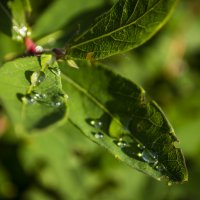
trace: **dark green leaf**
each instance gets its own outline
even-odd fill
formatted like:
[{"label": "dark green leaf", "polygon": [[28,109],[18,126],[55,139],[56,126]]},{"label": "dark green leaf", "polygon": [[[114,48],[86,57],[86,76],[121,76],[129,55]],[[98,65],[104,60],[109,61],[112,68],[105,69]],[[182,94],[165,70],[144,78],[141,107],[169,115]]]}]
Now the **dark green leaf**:
[{"label": "dark green leaf", "polygon": [[[53,65],[41,73],[41,68],[39,60],[36,58],[23,58],[7,63],[0,68],[0,98],[2,101],[11,120],[14,124],[17,132],[21,132],[26,129],[30,130],[36,128],[43,128],[48,126],[60,120],[65,116],[66,110],[66,103],[65,96],[62,91],[59,73],[57,66]],[[38,79],[39,80],[35,79],[36,83],[35,86],[31,86],[30,82],[32,81],[37,73],[41,74]],[[49,57],[44,56],[41,60],[41,65],[46,62]],[[36,73],[33,75],[34,71]]]},{"label": "dark green leaf", "polygon": [[142,44],[155,34],[164,24],[169,17],[173,9],[177,3],[177,0],[119,0],[108,12],[97,18],[95,23],[83,34],[76,38],[74,42],[72,43],[68,53],[69,57],[84,59],[85,58],[102,59],[106,57],[132,49]]},{"label": "dark green leaf", "polygon": [[159,180],[166,180],[173,183],[180,183],[187,180],[187,172],[183,156],[181,150],[173,145],[177,139],[171,126],[163,113],[155,102],[147,100],[145,94],[144,90],[133,83],[115,74],[99,65],[92,66],[86,62],[80,62],[80,70],[70,69],[65,64],[61,65],[63,90],[69,95],[69,113],[68,117],[71,123],[78,127],[87,137],[106,148],[119,159],[133,167]]}]

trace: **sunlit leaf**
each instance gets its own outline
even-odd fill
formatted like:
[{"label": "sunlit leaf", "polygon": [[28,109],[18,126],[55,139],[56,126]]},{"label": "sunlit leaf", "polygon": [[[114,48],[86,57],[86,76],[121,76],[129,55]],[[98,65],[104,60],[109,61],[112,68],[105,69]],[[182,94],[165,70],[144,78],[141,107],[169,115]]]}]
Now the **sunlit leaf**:
[{"label": "sunlit leaf", "polygon": [[88,55],[94,59],[100,59],[119,53],[130,50],[142,44],[154,35],[164,24],[169,17],[174,8],[177,3],[177,0],[119,0],[110,10],[101,16],[97,18],[94,24],[83,34],[77,37],[71,45],[68,54],[69,57],[79,58],[83,59],[88,57]]},{"label": "sunlit leaf", "polygon": [[[14,61],[8,62],[0,68],[0,98],[11,120],[14,124],[18,132],[22,131],[26,129],[30,130],[36,128],[43,128],[48,126],[60,120],[65,116],[66,110],[66,98],[61,88],[61,84],[60,79],[59,70],[55,64],[51,66],[43,72],[40,71],[42,66],[46,60],[45,55],[44,58],[42,57],[40,62],[37,58],[26,58],[18,59]],[[37,74],[39,75],[37,80]],[[37,81],[34,83],[32,82]]]}]

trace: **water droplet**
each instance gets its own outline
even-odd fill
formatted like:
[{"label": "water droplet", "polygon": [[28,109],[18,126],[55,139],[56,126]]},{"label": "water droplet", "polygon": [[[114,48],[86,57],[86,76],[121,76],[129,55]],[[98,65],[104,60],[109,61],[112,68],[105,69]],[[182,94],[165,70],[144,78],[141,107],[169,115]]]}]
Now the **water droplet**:
[{"label": "water droplet", "polygon": [[121,139],[120,137],[118,142],[117,140],[117,146],[121,147],[122,148],[126,147],[127,146],[127,142],[123,140],[122,136]]},{"label": "water droplet", "polygon": [[51,101],[50,106],[55,107],[59,107],[63,105],[64,103],[64,95],[60,95],[62,94],[54,96],[51,97]]},{"label": "water droplet", "polygon": [[45,99],[46,98],[46,94],[41,94],[34,92],[32,92],[32,98],[36,100],[37,101],[41,101]]},{"label": "water droplet", "polygon": [[137,154],[138,157],[142,157],[143,154],[140,152]]},{"label": "water droplet", "polygon": [[99,132],[94,134],[95,138],[100,139],[104,137],[103,133]]},{"label": "water droplet", "polygon": [[101,128],[103,124],[101,121],[97,120],[91,120],[90,122],[90,126],[91,124],[94,128],[101,129]]},{"label": "water droplet", "polygon": [[137,143],[137,147],[141,150],[144,150],[145,148],[145,146],[139,143],[138,145]]},{"label": "water droplet", "polygon": [[62,105],[62,102],[60,101],[52,101],[51,104],[51,106],[56,107],[58,107]]},{"label": "water droplet", "polygon": [[21,99],[24,104],[32,104],[36,102],[36,100],[29,94],[25,95],[21,98]]},{"label": "water droplet", "polygon": [[117,145],[122,148],[127,146],[127,143],[124,141],[120,141],[116,143],[118,144]]},{"label": "water droplet", "polygon": [[145,148],[142,152],[142,159],[146,162],[153,164],[155,164],[156,165],[158,161],[157,158],[157,157],[153,152],[146,149]]},{"label": "water droplet", "polygon": [[37,86],[38,85],[45,80],[45,73],[42,71],[38,71],[34,72],[31,76],[31,83],[33,86]]},{"label": "water droplet", "polygon": [[46,99],[46,94],[40,94],[33,91],[33,92],[27,94],[21,97],[22,102],[26,104],[32,104],[37,102],[41,102],[44,101],[45,97]]},{"label": "water droplet", "polygon": [[155,166],[155,169],[159,171],[162,171],[163,167],[162,166],[158,164],[158,165]]}]

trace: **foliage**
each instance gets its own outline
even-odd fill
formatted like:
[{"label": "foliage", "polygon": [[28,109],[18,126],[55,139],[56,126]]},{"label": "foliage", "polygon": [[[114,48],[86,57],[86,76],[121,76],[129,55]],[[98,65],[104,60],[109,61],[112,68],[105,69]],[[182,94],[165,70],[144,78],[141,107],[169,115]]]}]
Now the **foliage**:
[{"label": "foliage", "polygon": [[[179,199],[192,195],[193,199],[197,199],[199,194],[195,189],[195,177],[198,172],[198,161],[192,159],[198,152],[198,135],[188,139],[188,130],[197,131],[199,110],[197,89],[199,84],[198,75],[195,71],[194,54],[200,45],[200,41],[196,37],[189,38],[189,36],[198,32],[198,14],[194,17],[190,15],[192,8],[185,14],[184,9],[187,4],[194,5],[195,1],[190,3],[182,2],[177,8],[176,14],[162,31],[156,34],[169,17],[177,1],[116,1],[113,7],[111,2],[100,2],[88,1],[84,3],[78,0],[74,1],[62,0],[54,1],[47,6],[46,2],[31,2],[32,12],[28,1],[15,1],[11,2],[4,1],[5,8],[11,13],[17,27],[27,27],[27,33],[32,32],[32,37],[38,44],[50,49],[56,47],[65,47],[66,52],[65,59],[56,61],[52,60],[52,52],[38,56],[13,59],[16,55],[24,54],[23,45],[12,39],[19,39],[19,33],[12,29],[10,19],[3,13],[10,29],[6,30],[1,22],[0,27],[0,41],[3,47],[0,53],[0,61],[3,65],[0,69],[0,92],[1,104],[0,133],[2,137],[0,141],[0,181],[5,184],[0,186],[0,198],[7,199],[80,199],[144,199],[143,190],[151,190],[150,199],[166,199],[167,194],[170,199]],[[193,161],[194,169],[190,176],[192,181],[187,185],[174,186],[170,193],[165,185],[155,181],[119,162],[108,153],[91,142],[87,138],[104,147],[118,159],[139,170],[157,179],[171,183],[181,183],[187,180],[187,172],[182,151],[177,146],[177,139],[173,129],[160,107],[146,95],[145,91],[133,82],[141,83],[164,109],[175,126],[186,156]],[[189,15],[192,21],[190,30],[180,23],[182,17]],[[80,69],[69,68],[73,58]],[[147,43],[133,51],[125,52],[139,46],[145,42]],[[184,30],[185,35],[180,36],[177,30]],[[68,5],[69,12],[65,12],[64,5]],[[191,118],[183,117],[186,111]],[[191,70],[187,71],[186,61]],[[191,108],[195,108],[195,118]],[[188,140],[194,145],[188,145]],[[87,137],[83,138],[82,133]],[[59,19],[55,24],[55,19]],[[183,42],[187,48],[183,47]],[[151,40],[146,42],[154,35]]]}]

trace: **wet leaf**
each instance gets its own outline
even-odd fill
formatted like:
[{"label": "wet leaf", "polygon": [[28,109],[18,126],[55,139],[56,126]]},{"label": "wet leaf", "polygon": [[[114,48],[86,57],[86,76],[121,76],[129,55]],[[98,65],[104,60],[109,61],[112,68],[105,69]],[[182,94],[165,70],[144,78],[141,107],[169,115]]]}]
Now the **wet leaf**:
[{"label": "wet leaf", "polygon": [[79,128],[88,138],[106,148],[120,160],[126,163],[132,167],[149,175],[159,180],[163,180],[174,183],[181,183],[187,180],[187,171],[183,155],[180,148],[176,148],[175,143],[177,140],[173,129],[158,105],[153,101],[146,99],[145,91],[134,83],[114,73],[99,65],[92,66],[86,62],[82,62],[78,63],[80,67],[78,71],[67,67],[66,62],[61,65],[63,90],[69,95],[69,110],[68,117],[69,121]]},{"label": "wet leaf", "polygon": [[109,56],[127,51],[132,49],[144,43],[156,33],[163,25],[169,17],[172,11],[177,3],[177,0],[119,0],[110,10],[101,16],[97,18],[94,24],[83,34],[77,37],[71,45],[68,55],[69,57],[85,59],[91,54],[93,59],[102,59]]},{"label": "wet leaf", "polygon": [[41,72],[41,69],[46,61],[49,57],[43,56],[40,61],[36,58],[23,58],[10,62],[8,62],[0,68],[0,98],[12,122],[15,126],[17,132],[22,132],[27,129],[27,130],[38,129],[46,127],[64,118],[66,111],[66,101],[65,96],[62,90],[61,82],[58,68],[57,68],[56,64],[52,65],[47,69]]}]

